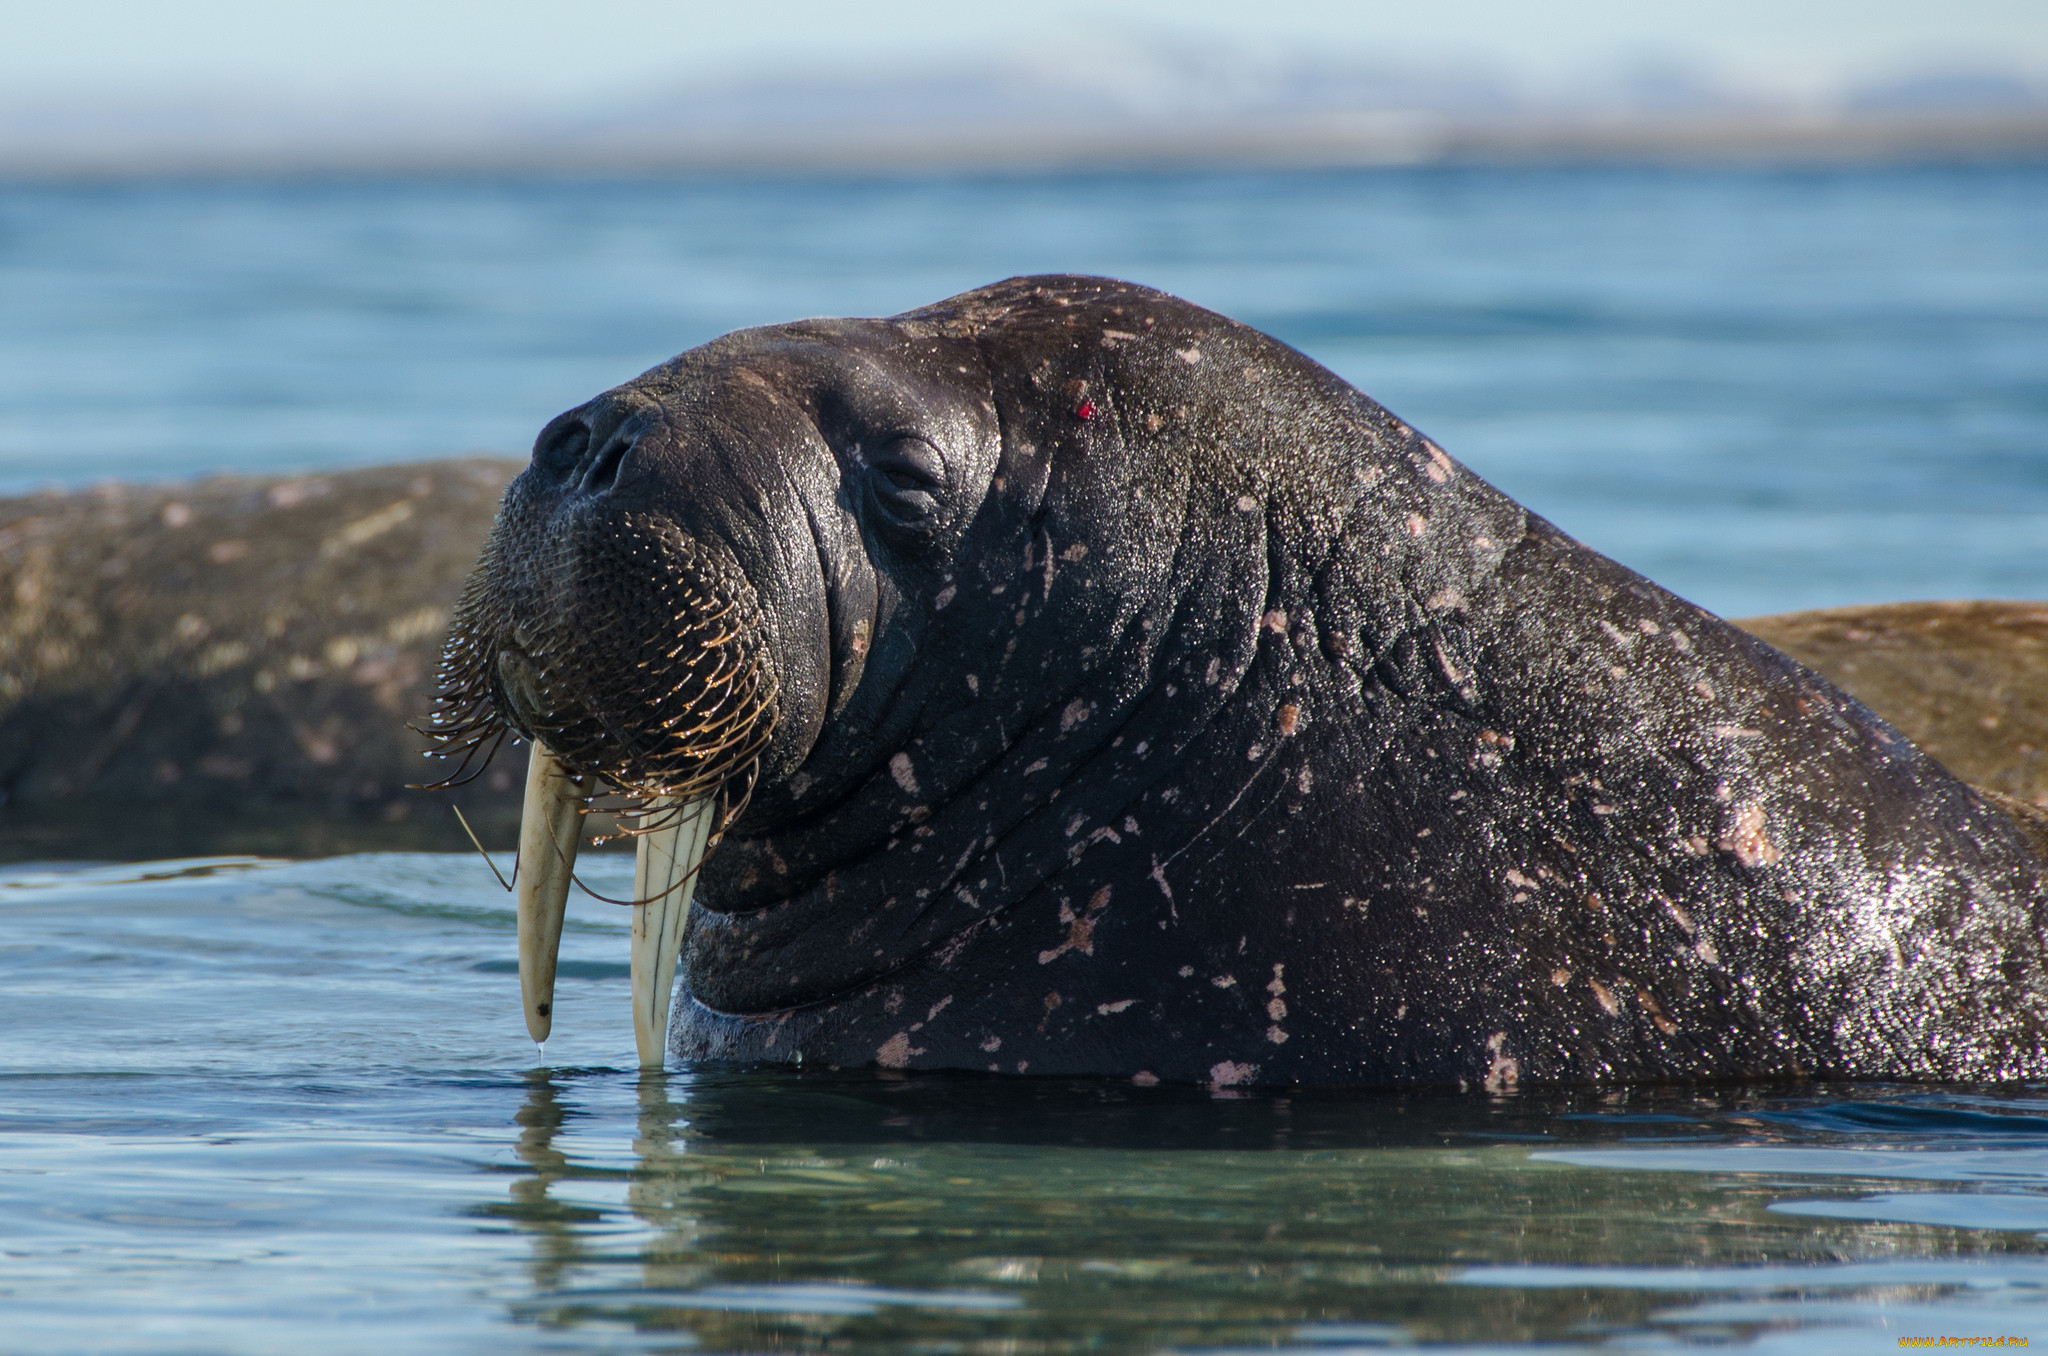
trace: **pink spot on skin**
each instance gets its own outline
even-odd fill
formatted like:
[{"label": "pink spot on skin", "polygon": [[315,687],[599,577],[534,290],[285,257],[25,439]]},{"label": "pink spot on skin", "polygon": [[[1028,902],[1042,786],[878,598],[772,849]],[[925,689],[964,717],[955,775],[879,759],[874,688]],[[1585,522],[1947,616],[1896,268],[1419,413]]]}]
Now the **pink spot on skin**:
[{"label": "pink spot on skin", "polygon": [[1091,713],[1088,704],[1082,699],[1076,698],[1063,709],[1060,719],[1060,728],[1063,733],[1071,731],[1075,726],[1086,721]]},{"label": "pink spot on skin", "polygon": [[1132,1075],[1131,1082],[1136,1085],[1145,1087],[1156,1086],[1160,1081],[1157,1075],[1149,1071],[1141,1070]]},{"label": "pink spot on skin", "polygon": [[1132,1007],[1138,1000],[1134,999],[1125,999],[1109,1003],[1100,1004],[1097,1008],[1098,1015],[1110,1015],[1120,1013]]},{"label": "pink spot on skin", "polygon": [[1248,513],[1256,511],[1258,507],[1258,502],[1250,496],[1240,496],[1236,502],[1236,507],[1239,511]]},{"label": "pink spot on skin", "polygon": [[1277,1045],[1283,1043],[1289,1039],[1289,1034],[1275,1024],[1269,1027],[1265,1035],[1268,1041]]},{"label": "pink spot on skin", "polygon": [[876,1052],[876,1060],[882,1067],[899,1069],[906,1067],[912,1057],[924,1053],[923,1048],[912,1048],[908,1032],[899,1032],[882,1044]]},{"label": "pink spot on skin", "polygon": [[1772,865],[1781,860],[1781,853],[1766,835],[1766,816],[1759,805],[1751,804],[1742,807],[1736,814],[1730,831],[1715,843],[1718,849],[1733,855],[1741,866],[1752,868]]},{"label": "pink spot on skin", "polygon": [[1285,610],[1275,609],[1266,613],[1261,620],[1261,624],[1264,629],[1275,634],[1284,634],[1288,626],[1288,618]]},{"label": "pink spot on skin", "polygon": [[1406,517],[1406,528],[1409,534],[1414,537],[1419,537],[1425,534],[1427,530],[1427,521],[1419,515],[1411,514]]},{"label": "pink spot on skin", "polygon": [[1199,348],[1191,347],[1187,349],[1175,350],[1175,356],[1180,360],[1190,365],[1196,365],[1202,361],[1203,356]]},{"label": "pink spot on skin", "polygon": [[1209,1085],[1213,1088],[1233,1087],[1249,1083],[1257,1076],[1259,1066],[1235,1061],[1222,1061],[1212,1066],[1209,1072]]},{"label": "pink spot on skin", "polygon": [[1490,1064],[1482,1085],[1487,1092],[1498,1094],[1513,1090],[1519,1081],[1519,1062],[1505,1053],[1505,1032],[1496,1032],[1487,1040],[1486,1049],[1490,1057]]},{"label": "pink spot on skin", "polygon": [[1667,912],[1688,936],[1694,935],[1698,928],[1690,914],[1674,901],[1658,892],[1652,892],[1652,897],[1662,904]]},{"label": "pink spot on skin", "polygon": [[933,597],[933,607],[935,611],[944,610],[957,595],[957,585],[948,585]]},{"label": "pink spot on skin", "polygon": [[1092,934],[1096,919],[1092,916],[1075,917],[1067,907],[1062,906],[1062,921],[1069,924],[1068,937],[1056,947],[1039,953],[1038,962],[1042,965],[1047,964],[1070,951],[1077,951],[1089,956],[1093,955]]},{"label": "pink spot on skin", "polygon": [[919,785],[915,777],[913,764],[907,753],[897,752],[890,760],[890,769],[892,777],[896,783],[906,794],[915,795],[919,793]]}]

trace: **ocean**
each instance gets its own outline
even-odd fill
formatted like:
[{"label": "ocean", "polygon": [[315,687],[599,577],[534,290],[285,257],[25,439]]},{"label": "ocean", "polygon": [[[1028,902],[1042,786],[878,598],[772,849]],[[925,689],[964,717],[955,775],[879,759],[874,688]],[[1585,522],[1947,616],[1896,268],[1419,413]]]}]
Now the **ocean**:
[{"label": "ocean", "polygon": [[[0,866],[0,1349],[33,1353],[1362,1351],[1425,1344],[1447,1350],[1867,1352],[1919,1338],[2048,1338],[2048,1089],[1903,1086],[1315,1093],[803,1070],[633,1069],[622,911],[573,901],[553,1038],[539,1051],[523,1035],[509,901],[476,859],[428,854],[123,864],[113,823],[106,862]],[[1713,610],[1739,615],[1915,597],[2048,597],[2048,168],[1982,166],[1858,171],[1431,169],[1339,174],[661,181],[253,180],[0,185],[0,491],[521,450],[549,415],[723,330],[810,314],[887,314],[1017,272],[1106,272],[1166,288],[1270,331],[1337,370],[1564,529]],[[629,862],[597,853],[591,888],[623,892]]]}]

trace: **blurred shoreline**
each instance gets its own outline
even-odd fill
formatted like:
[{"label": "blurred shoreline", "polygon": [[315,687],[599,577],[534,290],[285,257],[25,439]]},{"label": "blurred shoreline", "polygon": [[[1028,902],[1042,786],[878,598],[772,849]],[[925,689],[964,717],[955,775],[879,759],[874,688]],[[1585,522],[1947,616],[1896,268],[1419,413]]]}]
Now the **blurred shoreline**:
[{"label": "blurred shoreline", "polygon": [[0,178],[90,178],[183,175],[861,175],[1313,169],[1430,165],[1864,164],[2048,159],[2048,75],[2015,53],[1903,55],[1891,70],[1744,73],[1681,55],[1612,62],[1548,76],[1471,57],[1437,61],[1372,49],[1226,43],[1143,29],[911,57],[892,64],[786,61],[749,69],[681,72],[565,99],[507,94],[481,99],[429,92],[143,94],[0,93]]},{"label": "blurred shoreline", "polygon": [[1928,163],[2048,163],[2048,107],[1876,112],[1720,110],[1676,113],[1630,110],[1479,116],[1424,110],[1331,111],[1267,116],[946,123],[921,119],[883,125],[631,126],[584,131],[539,127],[449,127],[400,133],[315,126],[151,136],[91,128],[28,136],[0,117],[0,180],[39,181],[262,176],[585,176],[1018,174],[1214,170],[1328,170],[1421,166],[1856,166]]}]

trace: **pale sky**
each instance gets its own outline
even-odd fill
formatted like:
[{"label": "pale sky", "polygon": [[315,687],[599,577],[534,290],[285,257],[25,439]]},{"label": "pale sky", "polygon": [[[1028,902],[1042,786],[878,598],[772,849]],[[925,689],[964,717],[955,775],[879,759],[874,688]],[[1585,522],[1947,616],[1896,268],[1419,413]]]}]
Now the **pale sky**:
[{"label": "pale sky", "polygon": [[0,0],[0,100],[42,97],[127,102],[198,97],[487,102],[495,105],[601,103],[611,90],[672,92],[706,77],[767,67],[848,64],[885,69],[949,54],[1023,45],[1039,50],[1149,32],[1331,54],[1479,61],[1524,78],[1554,82],[1619,62],[1680,60],[1786,91],[1813,90],[1909,67],[2001,67],[2048,72],[2048,0],[1561,0],[1543,5],[1481,0],[1129,0],[1100,5],[980,5],[953,0],[719,0],[577,0],[357,0],[322,4],[261,0]]}]

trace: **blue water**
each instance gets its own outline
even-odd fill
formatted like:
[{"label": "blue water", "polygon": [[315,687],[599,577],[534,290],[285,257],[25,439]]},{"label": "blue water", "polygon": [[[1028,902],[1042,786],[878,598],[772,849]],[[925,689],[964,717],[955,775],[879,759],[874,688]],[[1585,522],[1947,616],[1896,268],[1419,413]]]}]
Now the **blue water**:
[{"label": "blue water", "polygon": [[[555,1030],[542,1060],[523,1036],[508,901],[473,858],[391,854],[299,863],[234,860],[128,867],[0,869],[0,1348],[12,1352],[262,1353],[648,1351],[1348,1351],[1412,1343],[1633,1352],[1703,1344],[1759,1351],[1870,1352],[1903,1336],[2048,1336],[2048,1091],[1887,1087],[1487,1095],[1226,1092],[1051,1080],[706,1070],[634,1073],[621,914],[580,897],[571,907]],[[625,889],[628,860],[598,857],[591,885]]]},{"label": "blue water", "polygon": [[1710,608],[1733,615],[1902,598],[2048,595],[2048,167],[1862,171],[1413,170],[1334,175],[1211,175],[871,181],[251,181],[0,187],[0,492],[107,477],[336,466],[482,450],[521,454],[547,417],[729,328],[814,314],[886,314],[1014,273],[1057,270],[1113,273],[1179,292],[1293,342],[1434,435],[1455,455],[1573,533]]},{"label": "blue water", "polygon": [[[951,1352],[1360,1351],[1421,1342],[1455,1350],[1873,1352],[1906,1337],[2048,1336],[2048,1089],[1876,1087],[1482,1094],[1238,1093],[1100,1083],[632,1067],[624,919],[610,906],[574,901],[552,1041],[537,1053],[522,1033],[508,901],[473,858],[401,856],[0,869],[0,1350],[45,1353],[728,1351]],[[1363,386],[1539,512],[1707,606],[1736,615],[1913,596],[2048,596],[2048,170],[1988,168],[1848,173],[1487,171],[869,182],[222,182],[0,187],[0,493],[105,477],[303,469],[522,447],[550,414],[726,328],[814,313],[890,313],[1012,272],[1110,272],[1166,287],[1277,333]],[[626,864],[597,858],[591,886],[622,894]]]}]

